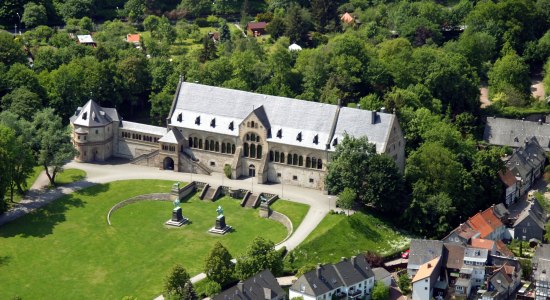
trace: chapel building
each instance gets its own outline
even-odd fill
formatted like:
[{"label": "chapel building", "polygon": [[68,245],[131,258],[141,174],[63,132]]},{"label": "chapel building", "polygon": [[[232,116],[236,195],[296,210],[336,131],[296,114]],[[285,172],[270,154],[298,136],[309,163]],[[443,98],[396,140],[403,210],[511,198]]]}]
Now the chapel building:
[{"label": "chapel building", "polygon": [[258,183],[275,182],[324,190],[324,178],[327,172],[327,163],[335,149],[346,133],[355,137],[366,136],[371,143],[375,144],[377,153],[385,153],[394,159],[400,171],[404,171],[405,157],[405,141],[396,116],[392,114],[261,94],[180,81],[167,120],[167,127],[160,127],[121,120],[115,108],[103,108],[92,100],[77,109],[71,120],[73,143],[79,152],[75,160],[83,162],[103,161],[113,156],[131,159],[132,163],[157,167],[176,171],[209,174],[213,172],[224,172],[224,168],[231,168],[231,178],[256,177]]}]

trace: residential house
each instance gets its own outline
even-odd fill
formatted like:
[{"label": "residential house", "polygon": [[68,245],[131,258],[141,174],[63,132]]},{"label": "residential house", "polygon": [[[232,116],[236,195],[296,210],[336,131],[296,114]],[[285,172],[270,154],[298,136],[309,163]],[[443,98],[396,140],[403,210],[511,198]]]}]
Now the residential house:
[{"label": "residential house", "polygon": [[545,225],[548,220],[546,210],[541,206],[539,202],[536,198],[528,199],[528,205],[522,211],[518,216],[513,225],[514,238],[520,240],[527,241],[532,239],[536,239],[540,241],[544,240],[545,229]]},{"label": "residential house", "polygon": [[369,299],[374,286],[375,276],[366,259],[365,255],[353,256],[349,260],[344,258],[336,264],[318,265],[316,269],[306,273],[299,277],[289,289],[289,298],[301,297],[305,300],[319,299],[330,299],[333,297],[347,297],[347,299],[363,299],[363,297]]},{"label": "residential house", "polygon": [[409,259],[407,266],[407,272],[411,278],[415,276],[420,267],[430,261],[437,257],[441,257],[443,254],[443,242],[435,240],[430,240],[412,239],[410,245]]},{"label": "residential house", "polygon": [[479,248],[488,250],[490,254],[497,254],[497,250],[496,243],[495,241],[491,240],[476,238],[472,239],[470,245],[475,248]]},{"label": "residential house", "polygon": [[497,255],[513,258],[515,256],[502,240],[498,240],[497,242],[496,240]]},{"label": "residential house", "polygon": [[521,181],[517,178],[514,175],[510,169],[506,168],[506,169],[498,173],[500,178],[504,185],[505,189],[505,199],[504,203],[509,206],[514,203],[519,199],[520,195],[520,191]]},{"label": "residential house", "polygon": [[483,139],[488,143],[492,145],[507,146],[514,148],[518,148],[524,146],[524,141],[529,140],[535,136],[545,152],[550,150],[550,124],[546,123],[543,123],[541,119],[536,122],[503,118],[489,117],[485,127]]},{"label": "residential house", "polygon": [[441,240],[447,243],[456,243],[469,244],[472,238],[476,238],[480,236],[480,233],[472,228],[468,223],[462,223],[456,228],[452,231],[444,238]]},{"label": "residential house", "polygon": [[505,225],[501,221],[496,215],[494,210],[495,206],[492,206],[487,209],[483,211],[478,213],[472,217],[468,219],[467,223],[471,228],[480,233],[479,237],[483,239],[489,239],[495,241],[504,239],[507,235],[507,231]]},{"label": "residential house", "polygon": [[244,281],[239,282],[237,285],[230,288],[213,297],[212,300],[282,300],[286,299],[286,292],[281,288],[276,279],[270,271],[267,269],[251,277]]},{"label": "residential house", "polygon": [[493,274],[488,277],[487,284],[487,290],[482,296],[482,300],[505,300],[510,299],[511,294],[516,290],[513,287],[514,280],[507,274],[505,270],[505,266],[500,266]]},{"label": "residential house", "polygon": [[464,265],[460,272],[461,275],[464,274],[471,280],[472,287],[477,287],[482,286],[484,281],[485,275],[485,266],[487,265],[489,256],[489,252],[487,249],[473,248],[468,247],[464,251]]},{"label": "residential house", "polygon": [[352,15],[347,12],[345,12],[341,17],[341,21],[346,24],[351,24],[355,23],[355,19]]},{"label": "residential house", "polygon": [[141,38],[140,34],[127,34],[126,41],[129,43],[133,44],[135,46],[140,46],[141,42]]},{"label": "residential house", "polygon": [[257,36],[263,35],[266,33],[266,29],[267,23],[265,22],[249,22],[246,27],[248,35],[256,37]]},{"label": "residential house", "polygon": [[412,300],[422,300],[431,299],[434,295],[434,290],[436,286],[440,274],[441,260],[441,256],[437,256],[431,260],[421,265],[414,276],[412,280]]},{"label": "residential house", "polygon": [[511,292],[516,290],[522,285],[521,281],[523,269],[518,259],[517,258],[501,256],[502,255],[490,255],[489,260],[492,265],[493,270],[490,270],[491,274],[500,268],[503,267],[504,272],[512,279]]},{"label": "residential house", "polygon": [[380,282],[387,286],[391,286],[392,280],[391,273],[386,270],[385,268],[380,267],[372,269],[373,272],[375,277],[375,282]]},{"label": "residential house", "polygon": [[77,38],[78,44],[87,45],[91,46],[95,48],[96,47],[96,43],[95,42],[91,36],[92,35],[77,35]]},{"label": "residential house", "polygon": [[449,282],[449,286],[454,287],[455,283],[460,277],[459,270],[463,267],[464,261],[464,254],[465,246],[460,243],[444,243],[444,253],[443,266],[447,272],[446,276]]}]

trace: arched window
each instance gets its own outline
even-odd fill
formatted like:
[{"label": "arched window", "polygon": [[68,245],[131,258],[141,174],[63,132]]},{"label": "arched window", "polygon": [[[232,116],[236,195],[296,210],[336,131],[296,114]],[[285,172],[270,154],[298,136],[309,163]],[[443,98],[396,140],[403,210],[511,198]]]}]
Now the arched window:
[{"label": "arched window", "polygon": [[303,166],[303,156],[299,156],[298,164],[299,166]]},{"label": "arched window", "polygon": [[277,151],[275,151],[275,160],[274,158],[275,162],[279,162],[280,160],[280,153]]},{"label": "arched window", "polygon": [[210,150],[210,145],[209,140],[206,139],[205,142],[205,150]]},{"label": "arched window", "polygon": [[230,143],[226,143],[226,153],[230,154],[231,152],[231,144]]},{"label": "arched window", "polygon": [[198,147],[198,141],[197,137],[194,137],[193,140],[193,147],[196,148]]},{"label": "arched window", "polygon": [[257,156],[255,156],[259,159],[263,158],[262,157],[262,147],[263,146],[259,145],[257,147]]},{"label": "arched window", "polygon": [[312,157],[311,160],[311,168],[316,168],[317,163],[317,159],[314,157]]},{"label": "arched window", "polygon": [[275,152],[271,151],[269,153],[269,161],[272,162],[274,161],[274,153]]},{"label": "arched window", "polygon": [[218,152],[220,151],[219,147],[219,143],[217,140],[215,143],[215,151]]},{"label": "arched window", "polygon": [[292,156],[293,158],[292,154],[289,153],[287,156],[287,164],[291,165],[292,163]]},{"label": "arched window", "polygon": [[310,157],[306,157],[306,168],[310,168],[311,166],[311,161]]},{"label": "arched window", "polygon": [[221,153],[226,153],[226,145],[227,144],[223,143],[221,145]]},{"label": "arched window", "polygon": [[244,157],[248,157],[249,155],[249,147],[248,143],[244,143],[243,150],[244,148]]},{"label": "arched window", "polygon": [[210,150],[213,151],[215,150],[215,142],[212,140],[210,140]]},{"label": "arched window", "polygon": [[247,122],[247,127],[250,127],[250,122]]},{"label": "arched window", "polygon": [[249,122],[252,124],[250,124],[253,129],[255,126],[255,122],[253,121]]},{"label": "arched window", "polygon": [[250,141],[250,134],[246,134],[246,141]]},{"label": "arched window", "polygon": [[298,156],[297,154],[293,154],[293,165],[297,165],[298,163]]},{"label": "arched window", "polygon": [[318,159],[317,164],[317,169],[322,169],[322,159]]},{"label": "arched window", "polygon": [[285,162],[285,156],[284,152],[281,152],[280,155],[280,162],[283,163]]},{"label": "arched window", "polygon": [[233,144],[231,145],[232,153],[233,154],[235,154],[236,149],[235,144]]},{"label": "arched window", "polygon": [[256,156],[256,145],[254,144],[250,144],[250,156],[251,158],[255,158]]},{"label": "arched window", "polygon": [[199,139],[199,149],[203,149],[203,140],[201,139]]},{"label": "arched window", "polygon": [[251,133],[250,136],[250,140],[252,141],[256,141],[256,135],[253,133]]},{"label": "arched window", "polygon": [[260,137],[258,136],[256,136],[256,142],[260,143],[258,142],[260,142]]},{"label": "arched window", "polygon": [[193,146],[193,140],[190,136],[188,140],[189,146],[191,149]]}]

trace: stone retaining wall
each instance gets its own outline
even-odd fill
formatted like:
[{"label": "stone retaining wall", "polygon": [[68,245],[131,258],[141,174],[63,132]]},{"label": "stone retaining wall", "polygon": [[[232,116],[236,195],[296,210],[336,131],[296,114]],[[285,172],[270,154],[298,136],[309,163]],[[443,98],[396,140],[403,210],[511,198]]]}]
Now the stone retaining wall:
[{"label": "stone retaining wall", "polygon": [[269,217],[269,218],[274,220],[284,225],[287,229],[288,234],[287,235],[284,240],[276,244],[278,245],[286,241],[293,233],[293,226],[291,220],[285,215],[276,211],[272,211]]},{"label": "stone retaining wall", "polygon": [[111,225],[110,218],[111,214],[115,211],[122,207],[126,206],[126,205],[141,201],[172,201],[170,197],[171,195],[168,193],[154,193],[152,194],[146,194],[133,197],[122,201],[114,205],[109,211],[107,215],[107,222],[110,226]]}]

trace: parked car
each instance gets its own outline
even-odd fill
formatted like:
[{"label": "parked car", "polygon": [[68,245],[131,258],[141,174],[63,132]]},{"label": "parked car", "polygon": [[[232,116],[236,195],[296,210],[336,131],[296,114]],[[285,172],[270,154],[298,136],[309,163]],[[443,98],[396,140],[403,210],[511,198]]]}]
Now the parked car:
[{"label": "parked car", "polygon": [[410,249],[408,249],[401,254],[401,258],[406,259],[410,258],[409,257]]}]

